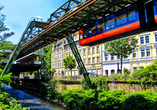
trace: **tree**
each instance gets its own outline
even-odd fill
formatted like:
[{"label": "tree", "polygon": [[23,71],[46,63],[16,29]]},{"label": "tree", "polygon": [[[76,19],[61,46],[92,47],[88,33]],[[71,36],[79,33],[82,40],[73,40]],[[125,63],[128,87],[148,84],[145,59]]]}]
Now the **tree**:
[{"label": "tree", "polygon": [[[8,53],[12,53],[11,52],[14,48],[14,46],[11,42],[6,40],[7,38],[12,36],[14,33],[15,32],[8,32],[9,30],[4,23],[5,19],[6,16],[2,14],[1,15],[1,11],[0,14],[0,63],[1,63],[6,59],[8,59],[10,54]],[[0,6],[0,11],[3,9],[3,6]]]},{"label": "tree", "polygon": [[56,71],[55,68],[52,68],[48,69],[48,74],[52,77]]},{"label": "tree", "polygon": [[64,64],[64,68],[67,69],[68,68],[71,72],[71,77],[72,75],[72,69],[76,67],[76,62],[74,58],[73,57],[73,56],[68,55],[67,57],[63,59]]},{"label": "tree", "polygon": [[121,63],[121,72],[122,70],[122,66],[123,58],[127,58],[132,52],[133,54],[133,50],[138,46],[136,45],[138,42],[137,38],[136,40],[135,37],[129,37],[127,38],[118,40],[104,44],[105,45],[105,49],[113,56],[115,56],[120,57]]},{"label": "tree", "polygon": [[46,64],[47,69],[49,69],[51,68],[51,55],[52,47],[53,43],[35,52],[37,54],[41,54],[47,56],[44,58],[46,62]]}]

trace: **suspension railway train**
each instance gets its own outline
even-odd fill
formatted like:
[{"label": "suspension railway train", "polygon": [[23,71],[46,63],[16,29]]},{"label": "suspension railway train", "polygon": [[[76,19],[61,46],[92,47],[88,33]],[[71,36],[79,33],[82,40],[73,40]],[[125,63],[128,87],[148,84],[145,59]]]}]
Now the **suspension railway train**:
[{"label": "suspension railway train", "polygon": [[140,33],[145,31],[149,31],[157,29],[157,0],[151,0],[150,2],[146,3],[143,5],[138,5],[138,4],[130,6],[127,8],[121,11],[117,11],[116,13],[98,21],[93,23],[89,25],[84,26],[83,29],[79,30],[79,45],[85,46],[83,45],[89,46],[98,44],[116,39],[123,37],[129,36],[135,34]]}]

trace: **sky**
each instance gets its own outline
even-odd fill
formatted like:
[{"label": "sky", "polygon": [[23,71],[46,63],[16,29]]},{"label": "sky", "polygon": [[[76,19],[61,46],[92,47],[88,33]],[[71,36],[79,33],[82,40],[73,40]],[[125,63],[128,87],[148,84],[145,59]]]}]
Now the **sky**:
[{"label": "sky", "polygon": [[14,35],[7,39],[8,40],[12,42],[13,44],[17,44],[19,41],[31,18],[38,16],[39,16],[44,20],[42,21],[47,21],[48,18],[50,18],[50,14],[54,12],[56,10],[68,0],[0,0],[0,6],[4,6],[4,7],[0,13],[6,15],[6,20],[4,22],[7,28],[8,28],[15,33]]}]

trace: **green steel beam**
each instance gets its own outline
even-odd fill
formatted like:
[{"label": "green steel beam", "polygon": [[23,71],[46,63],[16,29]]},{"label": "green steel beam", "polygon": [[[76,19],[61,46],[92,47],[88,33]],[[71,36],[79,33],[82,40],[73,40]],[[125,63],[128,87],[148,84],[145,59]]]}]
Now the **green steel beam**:
[{"label": "green steel beam", "polygon": [[[59,8],[53,13],[50,15],[50,19],[51,19],[53,16],[56,21],[57,19],[56,23],[52,22],[49,24],[45,30],[34,39],[22,48],[21,52],[19,56],[24,56],[22,55],[28,54],[42,48],[43,47],[56,41],[65,37],[64,35],[66,34],[67,35],[71,34],[77,31],[82,28],[85,24],[89,24],[94,22],[100,19],[107,17],[107,16],[117,12],[117,10],[122,10],[126,8],[127,6],[132,5],[136,3],[143,3],[146,1],[150,1],[148,0],[88,0],[85,2],[82,0],[69,0]],[[74,10],[76,11],[65,11],[68,10],[70,8],[75,5],[76,4],[79,6]],[[79,4],[83,3],[82,4],[82,5]],[[74,14],[72,13],[75,12]],[[53,19],[51,20],[52,21],[53,21]]]},{"label": "green steel beam", "polygon": [[78,51],[78,50],[74,41],[72,35],[70,35],[66,37],[67,40],[69,45],[76,60],[78,64],[79,68],[81,71],[81,72],[83,75],[87,84],[88,84],[89,88],[92,89],[93,88],[91,82],[91,81],[88,75],[85,67],[79,52]]},{"label": "green steel beam", "polygon": [[69,11],[71,9],[77,6],[84,1],[87,1],[85,0],[69,0],[65,3],[54,12],[50,15],[49,23],[50,22],[54,22],[59,18]]},{"label": "green steel beam", "polygon": [[[22,35],[22,36],[18,44],[15,48],[10,57],[7,63],[4,68],[3,73],[2,71],[1,76],[8,73],[10,71],[11,67],[12,66],[14,61],[15,61],[18,56],[20,52],[22,47],[29,42],[32,38],[37,37],[35,36],[39,34],[39,30],[42,31],[36,27],[36,26],[38,22],[38,20],[37,22],[34,18],[33,20],[29,22],[23,34]],[[38,32],[35,31],[38,30]]]}]

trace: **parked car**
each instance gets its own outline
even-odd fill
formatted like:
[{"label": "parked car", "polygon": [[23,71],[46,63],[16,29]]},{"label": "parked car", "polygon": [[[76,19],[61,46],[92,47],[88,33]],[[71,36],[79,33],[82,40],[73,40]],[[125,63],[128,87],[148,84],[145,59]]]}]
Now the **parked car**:
[{"label": "parked car", "polygon": [[[94,78],[100,76],[98,74],[90,72],[87,72],[88,76],[90,73]],[[85,74],[85,73],[84,72],[84,74]]]},{"label": "parked car", "polygon": [[81,75],[73,75],[77,78],[80,79],[81,77]]}]

